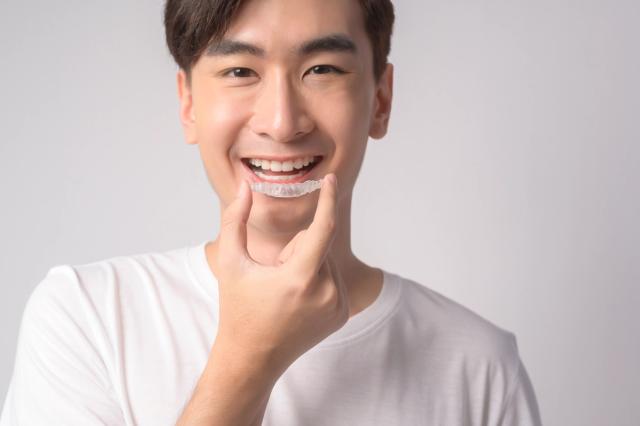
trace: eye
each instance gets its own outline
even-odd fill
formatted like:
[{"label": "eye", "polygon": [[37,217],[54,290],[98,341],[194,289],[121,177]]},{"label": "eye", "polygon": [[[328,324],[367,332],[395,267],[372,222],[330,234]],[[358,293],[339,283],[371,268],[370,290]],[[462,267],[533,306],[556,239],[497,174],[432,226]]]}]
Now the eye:
[{"label": "eye", "polygon": [[314,71],[315,74],[321,74],[319,75],[333,73],[340,74],[344,74],[345,72],[338,68],[330,65],[317,65],[313,67],[308,71]]},{"label": "eye", "polygon": [[237,68],[232,68],[227,70],[222,73],[222,76],[227,76],[239,78],[251,77],[250,73],[253,73],[252,69],[240,67],[235,67]]}]

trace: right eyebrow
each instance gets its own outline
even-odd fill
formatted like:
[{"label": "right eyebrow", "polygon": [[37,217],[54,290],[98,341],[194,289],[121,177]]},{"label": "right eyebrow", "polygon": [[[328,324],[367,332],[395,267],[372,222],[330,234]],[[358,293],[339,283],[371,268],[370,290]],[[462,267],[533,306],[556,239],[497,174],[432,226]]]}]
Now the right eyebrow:
[{"label": "right eyebrow", "polygon": [[259,47],[248,43],[229,39],[224,39],[209,46],[205,52],[205,56],[228,56],[238,54],[249,54],[254,56],[263,57],[265,56],[265,50]]}]

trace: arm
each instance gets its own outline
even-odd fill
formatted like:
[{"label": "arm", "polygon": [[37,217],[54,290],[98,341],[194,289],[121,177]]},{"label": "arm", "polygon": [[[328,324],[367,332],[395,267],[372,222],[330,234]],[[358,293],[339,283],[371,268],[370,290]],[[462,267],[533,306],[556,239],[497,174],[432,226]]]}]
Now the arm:
[{"label": "arm", "polygon": [[327,184],[323,184],[313,222],[308,229],[298,232],[277,257],[278,265],[263,265],[252,259],[247,249],[247,224],[253,200],[251,189],[245,181],[241,182],[235,199],[223,212],[221,219],[221,231],[214,249],[212,269],[218,281],[220,316],[217,336],[203,373],[198,382],[191,399],[178,422],[177,426],[252,426],[261,424],[271,392],[278,378],[297,358],[347,322],[349,315],[346,285],[339,274],[329,249],[336,231],[337,201],[337,189],[335,175],[329,173]]},{"label": "arm", "polygon": [[125,425],[125,418],[110,382],[103,358],[92,332],[91,324],[96,322],[80,290],[81,286],[72,267],[62,265],[51,269],[32,292],[26,304],[22,317],[13,373],[0,419],[0,426],[44,425],[49,424],[82,425]]},{"label": "arm", "polygon": [[279,375],[274,373],[266,359],[249,359],[236,355],[242,351],[232,351],[217,342],[212,349],[207,364],[190,400],[178,421],[176,426],[257,426],[261,425],[271,391]]},{"label": "arm", "polygon": [[516,365],[516,370],[512,379],[510,388],[503,406],[499,424],[507,426],[542,426],[540,411],[533,386],[527,371],[519,354],[515,335],[511,334],[511,337]]}]

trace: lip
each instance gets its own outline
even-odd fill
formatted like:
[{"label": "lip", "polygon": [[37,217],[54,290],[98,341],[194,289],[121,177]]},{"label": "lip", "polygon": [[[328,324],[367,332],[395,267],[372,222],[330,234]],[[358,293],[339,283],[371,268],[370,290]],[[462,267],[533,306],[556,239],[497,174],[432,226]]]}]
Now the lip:
[{"label": "lip", "polygon": [[298,154],[300,155],[286,157],[282,156],[261,155],[249,156],[245,156],[241,158],[246,159],[254,158],[259,159],[263,159],[271,161],[285,162],[286,161],[292,161],[299,158],[311,157],[318,158],[318,157],[322,158],[322,155],[310,154]]},{"label": "lip", "polygon": [[[323,156],[313,156],[315,160],[315,166],[302,175],[288,180],[280,180],[276,183],[286,184],[295,183],[301,183],[306,181],[312,179],[312,176],[317,174],[318,167],[322,162],[324,158]],[[248,162],[243,159],[240,161],[247,176],[252,183],[256,183],[265,182],[273,183],[273,181],[268,181],[261,178],[254,173],[253,170],[249,167]],[[277,159],[278,157],[261,156],[257,158],[272,160],[277,161],[282,161]],[[254,158],[253,156],[248,158]],[[300,158],[299,156],[294,158]]]}]

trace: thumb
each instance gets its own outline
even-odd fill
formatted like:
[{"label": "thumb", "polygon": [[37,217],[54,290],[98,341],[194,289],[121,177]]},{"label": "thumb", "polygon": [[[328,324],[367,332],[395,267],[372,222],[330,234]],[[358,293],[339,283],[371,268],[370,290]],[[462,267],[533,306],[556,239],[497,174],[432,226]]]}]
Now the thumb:
[{"label": "thumb", "polygon": [[240,260],[245,261],[251,259],[247,249],[247,234],[246,225],[252,204],[252,192],[247,182],[242,180],[237,191],[236,196],[223,212],[221,218],[219,252],[218,252],[220,263],[231,263]]}]

